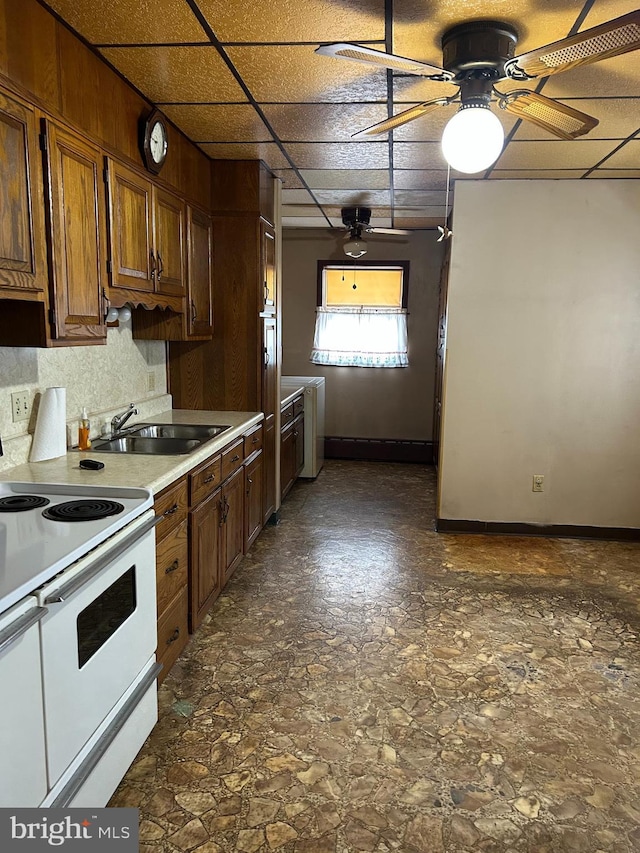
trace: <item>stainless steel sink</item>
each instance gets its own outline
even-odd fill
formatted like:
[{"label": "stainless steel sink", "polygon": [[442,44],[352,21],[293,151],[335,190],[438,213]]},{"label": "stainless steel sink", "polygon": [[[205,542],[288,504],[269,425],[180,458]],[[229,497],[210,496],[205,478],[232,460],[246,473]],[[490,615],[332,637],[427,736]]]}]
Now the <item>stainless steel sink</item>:
[{"label": "stainless steel sink", "polygon": [[92,443],[91,450],[96,452],[129,453],[164,455],[174,455],[188,454],[203,444],[199,439],[176,438],[151,438],[134,435],[128,435],[105,440],[97,440]]},{"label": "stainless steel sink", "polygon": [[130,430],[130,434],[147,438],[156,439],[163,438],[196,439],[200,441],[206,441],[220,434],[231,427],[227,425],[200,425],[178,424],[145,423],[133,425]]}]

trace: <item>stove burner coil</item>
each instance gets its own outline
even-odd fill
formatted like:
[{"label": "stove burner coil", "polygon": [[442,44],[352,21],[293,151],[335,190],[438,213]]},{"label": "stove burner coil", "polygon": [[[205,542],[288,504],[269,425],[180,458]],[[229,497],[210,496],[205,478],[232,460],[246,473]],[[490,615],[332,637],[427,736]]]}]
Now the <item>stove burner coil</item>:
[{"label": "stove burner coil", "polygon": [[42,507],[47,506],[50,502],[48,498],[34,495],[13,495],[0,498],[0,512],[20,512]]},{"label": "stove burner coil", "polygon": [[124,505],[114,501],[97,499],[89,500],[74,500],[58,504],[44,510],[42,515],[49,520],[71,522],[98,520],[112,515],[116,515],[124,510]]}]

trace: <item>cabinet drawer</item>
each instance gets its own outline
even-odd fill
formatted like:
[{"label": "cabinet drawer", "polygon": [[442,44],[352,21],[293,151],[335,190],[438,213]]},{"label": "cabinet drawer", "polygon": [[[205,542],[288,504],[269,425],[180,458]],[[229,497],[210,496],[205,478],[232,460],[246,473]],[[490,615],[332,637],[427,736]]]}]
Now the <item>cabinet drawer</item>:
[{"label": "cabinet drawer", "polygon": [[222,457],[217,455],[214,459],[209,460],[189,475],[190,491],[190,506],[194,507],[215,490],[222,483]]},{"label": "cabinet drawer", "polygon": [[158,635],[157,662],[163,665],[163,669],[159,675],[158,682],[162,682],[175,662],[188,640],[188,591],[186,588],[173,599],[158,623]]},{"label": "cabinet drawer", "polygon": [[172,600],[181,590],[188,588],[188,522],[186,518],[179,526],[157,544],[156,555],[157,610],[159,619]]},{"label": "cabinet drawer", "polygon": [[222,480],[223,482],[242,466],[244,459],[244,439],[241,437],[226,449],[222,454]]},{"label": "cabinet drawer", "polygon": [[157,515],[163,517],[156,527],[156,542],[158,542],[187,517],[188,505],[187,484],[186,479],[182,479],[166,489],[155,498],[154,508]]},{"label": "cabinet drawer", "polygon": [[284,407],[281,411],[281,429],[283,428],[293,421],[294,414],[293,411],[293,402]]},{"label": "cabinet drawer", "polygon": [[263,429],[262,424],[259,424],[244,436],[244,457],[247,458],[256,451],[262,449],[263,443]]},{"label": "cabinet drawer", "polygon": [[293,417],[294,419],[299,415],[304,412],[304,398],[302,395],[293,400]]}]

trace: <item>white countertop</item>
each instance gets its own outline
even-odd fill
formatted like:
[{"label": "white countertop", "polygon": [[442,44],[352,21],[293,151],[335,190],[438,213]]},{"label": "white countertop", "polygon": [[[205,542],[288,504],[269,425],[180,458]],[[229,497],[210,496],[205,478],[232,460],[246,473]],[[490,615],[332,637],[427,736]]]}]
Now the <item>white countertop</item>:
[{"label": "white countertop", "polygon": [[281,387],[281,403],[280,401],[281,408],[287,405],[291,402],[297,397],[304,394],[304,386],[301,386],[292,390],[292,385],[287,387]]},{"label": "white countertop", "polygon": [[[65,456],[50,460],[19,465],[0,472],[0,481],[58,484],[72,484],[139,487],[148,489],[155,495],[217,452],[264,418],[261,412],[244,412],[181,410],[173,409],[138,422],[230,425],[230,429],[207,442],[191,453],[182,455],[150,455],[131,453],[109,453],[68,451]],[[79,468],[79,461],[84,458],[92,458],[103,462],[105,467],[97,472]],[[134,426],[137,421],[129,421],[126,426]]]}]

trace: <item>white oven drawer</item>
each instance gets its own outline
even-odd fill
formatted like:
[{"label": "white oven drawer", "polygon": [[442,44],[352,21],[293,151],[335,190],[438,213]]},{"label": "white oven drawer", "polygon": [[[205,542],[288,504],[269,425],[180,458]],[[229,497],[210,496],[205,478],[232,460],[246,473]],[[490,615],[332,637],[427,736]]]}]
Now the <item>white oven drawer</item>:
[{"label": "white oven drawer", "polygon": [[49,785],[53,787],[141,673],[156,647],[155,537],[151,511],[128,526],[38,591],[38,601],[49,610],[41,622],[43,678]]},{"label": "white oven drawer", "polygon": [[45,614],[33,596],[25,599],[0,616],[0,683],[2,687],[2,700],[0,704],[0,752],[2,768],[0,775],[0,808],[39,807],[47,791],[47,784],[42,689],[40,673],[40,645],[38,622]]}]

